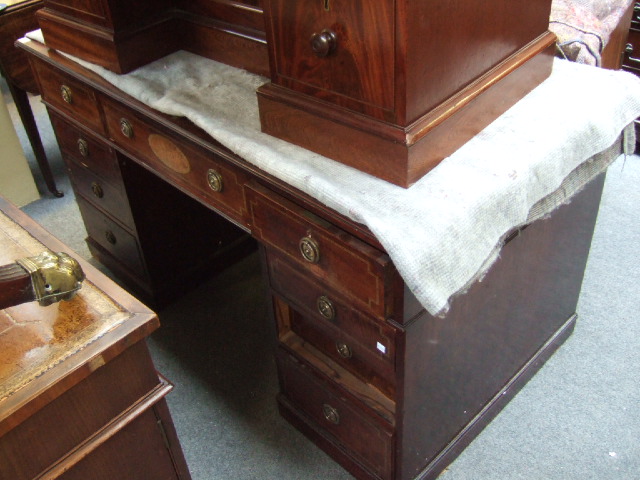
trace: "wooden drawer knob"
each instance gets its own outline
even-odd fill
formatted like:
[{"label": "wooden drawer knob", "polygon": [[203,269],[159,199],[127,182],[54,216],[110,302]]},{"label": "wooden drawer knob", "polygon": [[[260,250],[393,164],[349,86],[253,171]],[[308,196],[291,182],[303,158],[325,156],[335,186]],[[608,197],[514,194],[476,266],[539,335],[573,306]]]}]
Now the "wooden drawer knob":
[{"label": "wooden drawer knob", "polygon": [[132,125],[127,119],[123,118],[121,118],[119,124],[120,122],[120,130],[123,135],[128,138],[132,138],[134,134],[133,126]]},{"label": "wooden drawer knob", "polygon": [[336,33],[328,29],[324,29],[319,33],[312,34],[310,41],[312,51],[320,58],[327,57],[335,51],[337,47],[337,38]]},{"label": "wooden drawer knob", "polygon": [[60,88],[61,95],[64,102],[68,104],[72,104],[73,100],[73,96],[71,88],[66,85],[62,84]]},{"label": "wooden drawer knob", "polygon": [[95,181],[91,183],[91,189],[93,194],[98,198],[102,198],[104,197],[104,193],[103,189],[99,183]]},{"label": "wooden drawer knob", "polygon": [[321,316],[328,320],[332,320],[335,318],[336,312],[335,308],[333,304],[329,298],[325,296],[320,296],[317,300],[317,309]]},{"label": "wooden drawer knob", "polygon": [[343,358],[347,359],[352,357],[352,351],[350,347],[346,344],[342,342],[336,342],[336,348],[338,352],[339,355]]},{"label": "wooden drawer knob", "polygon": [[82,157],[88,157],[89,155],[89,146],[87,141],[83,139],[78,139],[77,144],[79,152]]},{"label": "wooden drawer knob", "polygon": [[340,417],[339,412],[335,408],[328,404],[323,404],[323,414],[326,420],[335,425],[338,425],[340,422]]},{"label": "wooden drawer knob", "polygon": [[299,247],[302,257],[307,261],[311,263],[318,263],[320,256],[320,251],[318,243],[315,240],[308,236],[301,238],[299,243]]},{"label": "wooden drawer knob", "polygon": [[223,180],[222,175],[210,168],[207,172],[207,182],[210,188],[215,192],[222,192],[223,188]]}]

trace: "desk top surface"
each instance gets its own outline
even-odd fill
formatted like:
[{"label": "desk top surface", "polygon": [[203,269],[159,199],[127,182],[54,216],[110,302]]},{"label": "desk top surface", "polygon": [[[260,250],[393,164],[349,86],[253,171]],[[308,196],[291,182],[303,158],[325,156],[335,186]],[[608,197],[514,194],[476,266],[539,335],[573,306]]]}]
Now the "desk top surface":
[{"label": "desk top surface", "polygon": [[[0,310],[0,436],[14,414],[26,416],[74,385],[136,341],[144,338],[159,325],[156,315],[127,294],[91,266],[78,259],[87,277],[78,293],[70,300],[41,307],[36,301]],[[74,257],[78,257],[20,211],[0,198],[0,265],[10,264],[21,258],[34,256],[46,250],[63,251]]]}]

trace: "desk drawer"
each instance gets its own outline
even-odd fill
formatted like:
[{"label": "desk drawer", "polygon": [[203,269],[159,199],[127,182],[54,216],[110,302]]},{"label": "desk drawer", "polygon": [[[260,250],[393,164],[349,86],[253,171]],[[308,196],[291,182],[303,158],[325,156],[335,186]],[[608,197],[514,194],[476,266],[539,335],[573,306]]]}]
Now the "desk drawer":
[{"label": "desk drawer", "polygon": [[96,207],[102,210],[132,230],[136,227],[132,216],[127,197],[122,187],[118,188],[103,180],[89,169],[70,159],[67,163],[68,170],[73,183],[76,194],[81,196]]},{"label": "desk drawer", "polygon": [[47,103],[98,133],[104,133],[98,101],[94,90],[60,71],[43,62],[35,60],[32,64],[40,85],[42,97]]},{"label": "desk drawer", "polygon": [[393,436],[392,427],[381,420],[368,415],[334,388],[332,384],[319,377],[312,369],[291,355],[280,350],[277,357],[283,396],[296,411],[296,415],[305,417],[308,424],[331,442],[340,446],[351,456],[374,472],[378,478],[389,479],[392,475]]},{"label": "desk drawer", "polygon": [[374,384],[389,394],[393,394],[396,344],[396,331],[385,323],[375,320],[348,306],[339,294],[307,279],[295,267],[277,255],[269,255],[268,271],[271,288],[295,309],[287,318],[279,319],[279,336],[283,338],[290,329],[348,370]]},{"label": "desk drawer", "polygon": [[252,230],[255,237],[284,254],[290,260],[299,266],[308,274],[308,278],[313,278],[321,281],[335,290],[341,292],[349,304],[356,303],[358,308],[362,308],[384,321],[392,308],[390,283],[394,268],[388,256],[300,207],[259,185],[255,184],[248,191],[249,201],[252,217]]},{"label": "desk drawer", "polygon": [[49,113],[59,146],[65,155],[70,156],[82,165],[89,169],[105,181],[117,185],[121,185],[122,181],[115,151],[102,143],[102,142],[62,119],[53,112]]},{"label": "desk drawer", "polygon": [[130,233],[121,226],[98,210],[81,197],[77,197],[77,202],[81,212],[85,225],[88,234],[91,239],[116,259],[123,265],[133,274],[139,278],[144,279],[148,279],[146,268],[142,259],[136,237]]},{"label": "desk drawer", "polygon": [[242,225],[247,225],[247,210],[244,195],[244,184],[248,179],[247,175],[213,154],[164,132],[164,130],[151,124],[136,114],[105,98],[103,105],[109,137],[135,159],[145,164],[170,183],[188,192]]},{"label": "desk drawer", "polygon": [[394,56],[395,2],[391,0],[352,0],[343,2],[331,1],[302,2],[298,0],[266,0],[266,7],[271,10],[267,15],[267,31],[272,37],[270,42],[279,84],[324,98],[331,96],[338,101],[349,100],[390,110],[394,108]]}]

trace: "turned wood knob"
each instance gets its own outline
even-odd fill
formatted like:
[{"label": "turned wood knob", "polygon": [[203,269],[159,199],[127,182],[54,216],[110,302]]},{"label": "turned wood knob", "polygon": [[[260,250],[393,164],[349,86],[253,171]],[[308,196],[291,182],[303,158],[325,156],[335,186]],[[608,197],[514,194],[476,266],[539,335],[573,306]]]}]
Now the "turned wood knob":
[{"label": "turned wood knob", "polygon": [[109,243],[112,245],[116,245],[117,241],[117,239],[115,235],[112,231],[108,230],[105,233],[105,237],[108,243]]},{"label": "turned wood knob", "polygon": [[314,33],[311,37],[310,41],[312,50],[318,57],[326,57],[335,51],[337,46],[337,38],[336,33],[328,29],[324,29],[319,33]]}]

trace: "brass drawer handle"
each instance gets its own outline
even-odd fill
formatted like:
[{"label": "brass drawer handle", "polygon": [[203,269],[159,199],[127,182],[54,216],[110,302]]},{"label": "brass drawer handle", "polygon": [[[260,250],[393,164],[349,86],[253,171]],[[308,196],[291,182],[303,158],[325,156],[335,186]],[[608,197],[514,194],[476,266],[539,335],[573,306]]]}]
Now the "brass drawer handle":
[{"label": "brass drawer handle", "polygon": [[73,96],[71,88],[66,85],[62,84],[60,88],[61,95],[64,102],[68,104],[72,104],[73,100]]},{"label": "brass drawer handle", "polygon": [[112,231],[108,230],[105,233],[105,237],[108,243],[114,245],[118,242],[117,241],[115,234]]},{"label": "brass drawer handle", "polygon": [[104,192],[100,184],[99,183],[95,181],[91,183],[91,189],[93,194],[98,198],[103,198],[104,196]]},{"label": "brass drawer handle", "polygon": [[625,47],[625,52],[628,56],[628,60],[634,62],[640,62],[640,58],[635,57],[631,57],[634,52],[634,48],[633,44],[629,43],[627,43]]},{"label": "brass drawer handle", "polygon": [[127,119],[123,118],[121,118],[119,122],[120,126],[120,130],[123,135],[128,138],[132,138],[134,134],[133,126],[131,124]]},{"label": "brass drawer handle", "polygon": [[339,354],[342,358],[348,359],[352,357],[352,351],[350,347],[346,344],[342,342],[336,342],[336,348]]},{"label": "brass drawer handle", "polygon": [[78,139],[77,144],[79,152],[82,157],[88,157],[89,155],[89,146],[87,141],[83,139]]},{"label": "brass drawer handle", "polygon": [[322,409],[323,407],[323,414],[326,420],[335,425],[338,425],[340,422],[340,416],[338,410],[328,404],[323,404]]},{"label": "brass drawer handle", "polygon": [[305,260],[311,263],[318,263],[320,256],[320,251],[318,243],[313,239],[309,236],[302,238],[299,243],[299,248],[302,255]]},{"label": "brass drawer handle", "polygon": [[310,39],[311,49],[317,57],[323,58],[328,56],[336,50],[337,46],[337,37],[336,33],[329,29],[325,29],[318,33],[313,33]]},{"label": "brass drawer handle", "polygon": [[333,304],[330,299],[325,296],[320,296],[317,300],[317,307],[318,311],[322,317],[328,320],[332,320],[335,318],[336,312],[335,308]]},{"label": "brass drawer handle", "polygon": [[207,182],[210,188],[215,192],[222,192],[223,188],[223,180],[222,175],[213,169],[209,169],[207,172]]}]

